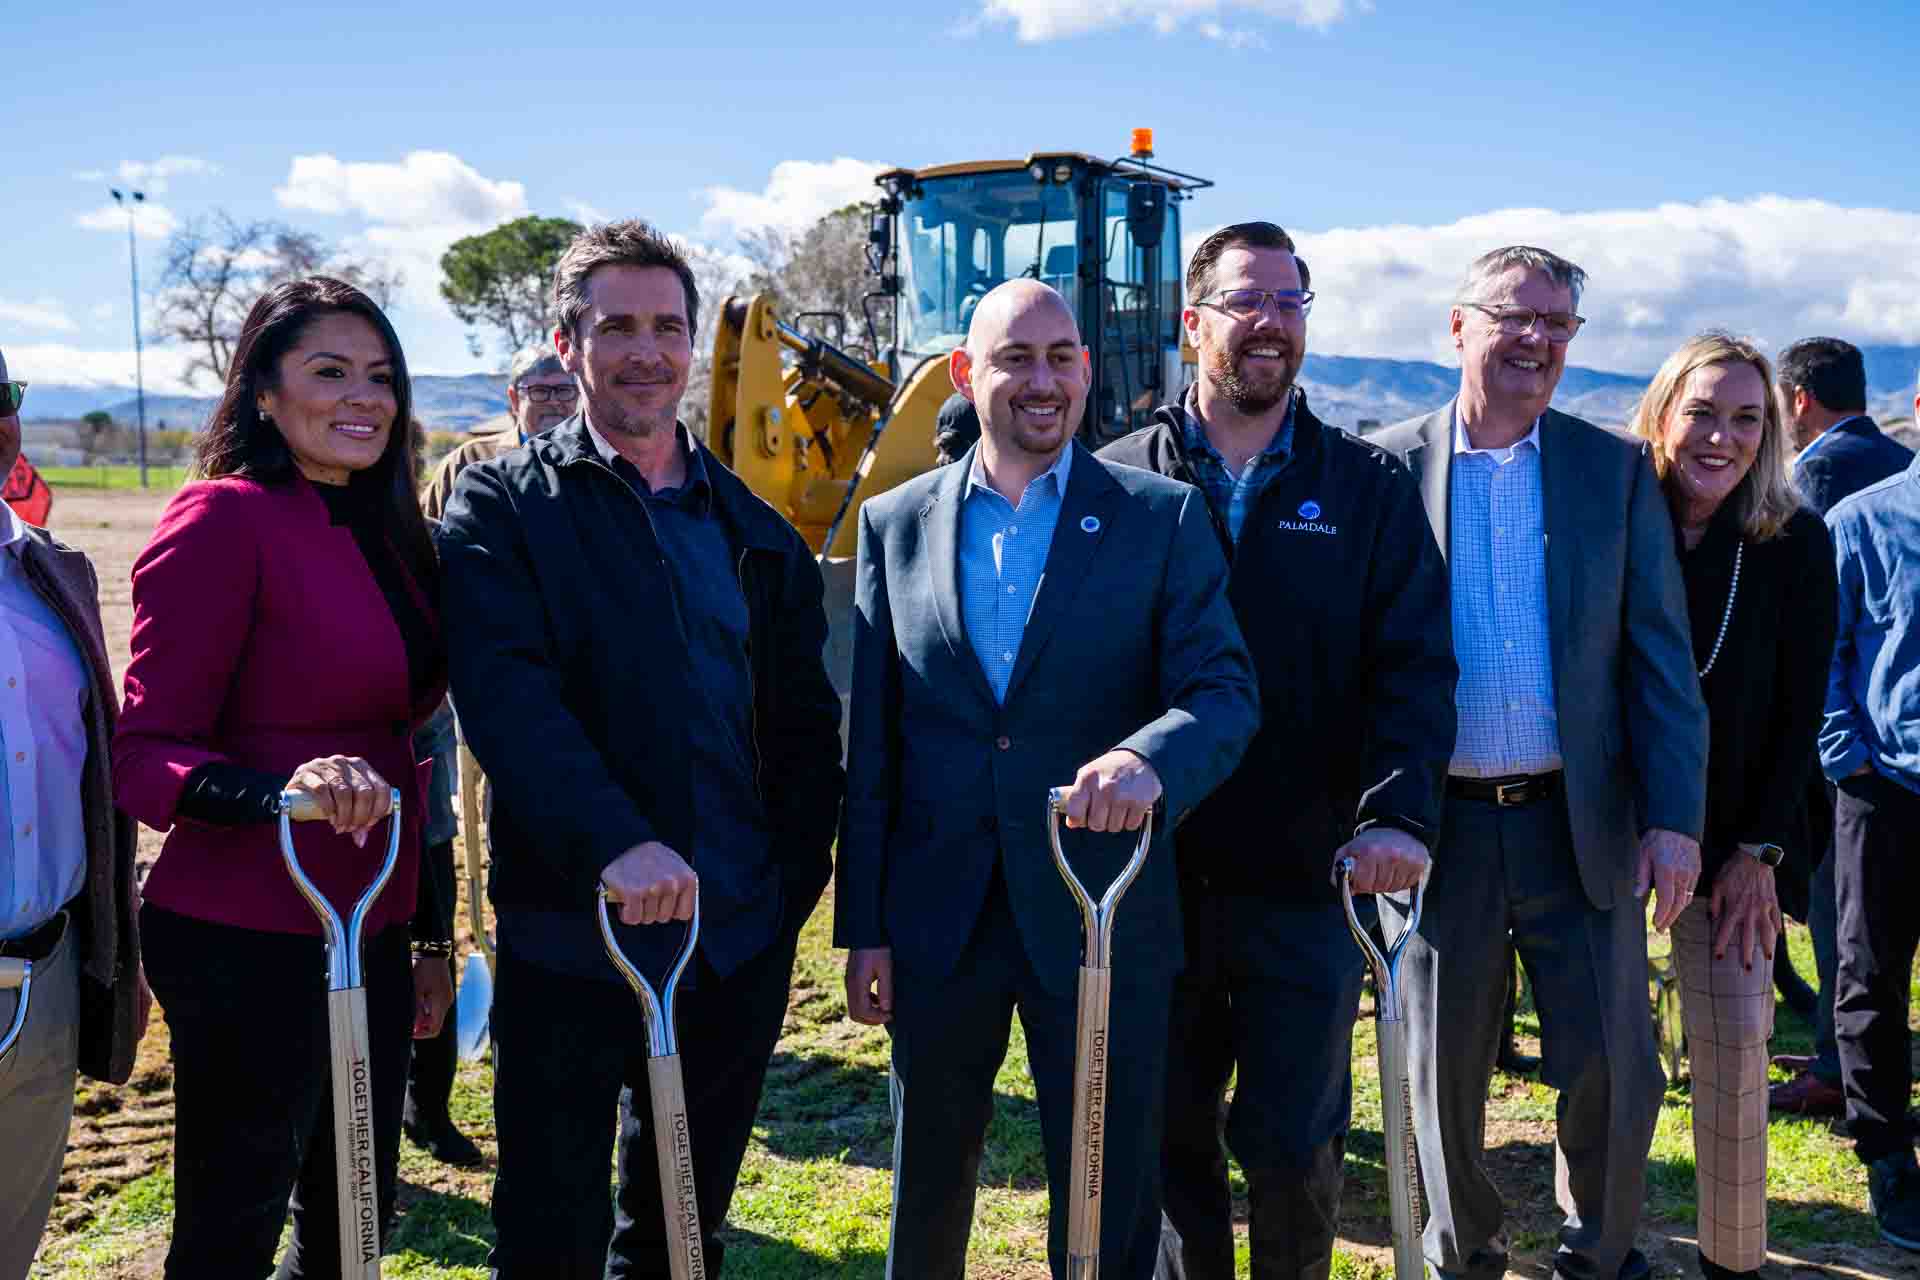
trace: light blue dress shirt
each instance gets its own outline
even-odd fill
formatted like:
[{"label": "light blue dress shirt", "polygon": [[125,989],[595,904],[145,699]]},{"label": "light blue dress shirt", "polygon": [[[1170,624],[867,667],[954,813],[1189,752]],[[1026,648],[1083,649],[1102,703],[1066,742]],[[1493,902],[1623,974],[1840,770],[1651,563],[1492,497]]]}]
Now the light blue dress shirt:
[{"label": "light blue dress shirt", "polygon": [[1031,609],[1039,589],[1069,477],[1074,446],[1069,444],[1052,467],[1029,483],[1015,508],[987,483],[976,446],[962,496],[958,574],[963,623],[972,648],[998,701],[1004,701]]},{"label": "light blue dress shirt", "polygon": [[1819,747],[1826,774],[1837,783],[1865,764],[1911,791],[1920,792],[1920,459],[1918,455],[1906,470],[1837,502],[1827,516],[1837,559],[1839,622]]},{"label": "light blue dress shirt", "polygon": [[1452,623],[1459,678],[1456,695],[1458,730],[1450,774],[1485,779],[1553,771],[1562,767],[1552,668],[1538,419],[1527,436],[1508,449],[1474,449],[1455,415],[1449,523]]},{"label": "light blue dress shirt", "polygon": [[87,846],[80,784],[87,756],[86,714],[90,692],[84,659],[61,617],[35,591],[19,559],[25,530],[17,515],[0,503],[5,522],[0,523],[0,765],[4,765],[4,786],[0,786],[0,940],[20,936],[44,923],[84,888]]}]

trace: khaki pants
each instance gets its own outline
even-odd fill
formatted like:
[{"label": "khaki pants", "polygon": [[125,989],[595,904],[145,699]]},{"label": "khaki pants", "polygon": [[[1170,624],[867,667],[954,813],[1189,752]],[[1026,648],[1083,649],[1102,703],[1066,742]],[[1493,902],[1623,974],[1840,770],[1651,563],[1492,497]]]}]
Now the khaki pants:
[{"label": "khaki pants", "polygon": [[[27,1018],[16,1044],[0,1066],[0,1171],[0,1280],[24,1280],[39,1244],[59,1181],[73,1108],[78,1048],[78,945],[70,924],[49,956],[34,963]],[[18,991],[0,991],[0,1034],[13,1022],[19,997]]]},{"label": "khaki pants", "polygon": [[1705,1258],[1736,1273],[1758,1269],[1766,1257],[1767,1067],[1774,1008],[1770,965],[1762,962],[1747,970],[1730,942],[1724,959],[1713,958],[1714,927],[1707,897],[1700,897],[1683,912],[1672,929],[1674,959],[1681,983],[1683,1017],[1691,1066],[1699,1248]]}]

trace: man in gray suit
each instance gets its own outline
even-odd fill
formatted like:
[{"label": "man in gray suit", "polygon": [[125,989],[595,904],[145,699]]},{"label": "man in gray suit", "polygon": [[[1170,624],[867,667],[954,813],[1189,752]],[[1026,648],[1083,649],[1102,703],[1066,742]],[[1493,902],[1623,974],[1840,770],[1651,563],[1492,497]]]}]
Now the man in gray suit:
[{"label": "man in gray suit", "polygon": [[1663,1085],[1649,1017],[1643,896],[1656,889],[1655,927],[1666,929],[1691,897],[1699,874],[1707,735],[1672,527],[1646,446],[1547,408],[1578,327],[1582,269],[1542,249],[1514,246],[1476,259],[1451,311],[1451,332],[1463,366],[1459,395],[1447,406],[1373,436],[1414,470],[1451,577],[1454,644],[1459,667],[1457,738],[1421,937],[1407,951],[1412,1080],[1419,1154],[1431,1207],[1424,1252],[1443,1275],[1500,1276],[1508,1262],[1501,1198],[1482,1167],[1486,1097],[1504,1009],[1509,931],[1532,982],[1542,1027],[1544,1081],[1559,1089],[1556,1187],[1565,1214],[1554,1274],[1573,1280],[1612,1280],[1646,1274],[1646,1260],[1632,1245],[1644,1198],[1644,1170]]},{"label": "man in gray suit", "polygon": [[1096,895],[1122,866],[1149,811],[1156,815],[1152,851],[1118,911],[1114,936],[1101,1253],[1108,1280],[1148,1280],[1158,1244],[1157,1175],[1171,981],[1184,953],[1169,831],[1231,772],[1260,720],[1252,666],[1227,598],[1227,568],[1198,490],[1143,470],[1106,463],[1072,440],[1088,393],[1085,354],[1073,316],[1058,294],[1036,281],[1014,280],[984,297],[950,366],[955,383],[980,412],[982,439],[960,459],[867,501],[860,511],[847,798],[839,844],[835,944],[848,948],[848,1011],[857,1022],[889,1024],[893,1039],[894,1206],[888,1275],[925,1280],[961,1280],[981,1151],[1014,1010],[1021,1015],[1041,1117],[1052,1203],[1048,1255],[1062,1277],[1081,920],[1048,852],[1046,789],[1071,782],[1065,852]]}]

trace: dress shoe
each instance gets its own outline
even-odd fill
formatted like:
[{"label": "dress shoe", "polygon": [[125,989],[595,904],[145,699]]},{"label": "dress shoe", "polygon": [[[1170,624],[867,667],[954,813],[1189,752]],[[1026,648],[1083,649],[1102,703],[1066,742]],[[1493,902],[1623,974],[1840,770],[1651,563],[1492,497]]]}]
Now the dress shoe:
[{"label": "dress shoe", "polygon": [[1757,1269],[1743,1272],[1737,1272],[1713,1262],[1697,1249],[1696,1256],[1701,1273],[1705,1280],[1758,1280],[1760,1273]]},{"label": "dress shoe", "polygon": [[403,1123],[403,1132],[414,1143],[443,1164],[459,1168],[472,1168],[484,1164],[484,1155],[472,1141],[456,1129],[450,1119],[435,1125],[429,1125],[415,1121]]},{"label": "dress shoe", "polygon": [[1881,1236],[1889,1242],[1904,1249],[1920,1253],[1920,1167],[1911,1148],[1869,1163],[1869,1188],[1870,1204]]},{"label": "dress shoe", "polygon": [[1496,1061],[1498,1069],[1509,1074],[1520,1075],[1532,1075],[1539,1071],[1541,1064],[1540,1057],[1521,1053],[1510,1039],[1502,1047]]},{"label": "dress shoe", "polygon": [[1769,1105],[1771,1109],[1811,1116],[1838,1116],[1845,1110],[1845,1095],[1840,1087],[1822,1080],[1807,1070],[1788,1082],[1772,1085],[1769,1089]]},{"label": "dress shoe", "polygon": [[[1651,1269],[1649,1260],[1642,1250],[1630,1248],[1624,1257],[1617,1272],[1617,1280],[1649,1280]],[[1563,1270],[1556,1264],[1553,1273],[1555,1280],[1571,1280],[1567,1272]],[[1559,1258],[1575,1258],[1578,1256],[1562,1252]]]}]

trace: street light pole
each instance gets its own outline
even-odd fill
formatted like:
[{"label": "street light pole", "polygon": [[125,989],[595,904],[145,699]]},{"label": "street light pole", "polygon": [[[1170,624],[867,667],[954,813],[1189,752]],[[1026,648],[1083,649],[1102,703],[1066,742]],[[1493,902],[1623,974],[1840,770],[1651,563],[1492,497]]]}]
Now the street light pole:
[{"label": "street light pole", "polygon": [[143,356],[133,206],[144,202],[146,198],[144,192],[129,190],[124,198],[121,190],[111,189],[112,198],[127,212],[130,273],[133,310],[133,330],[136,352],[136,375],[140,484],[143,490],[149,488],[147,445],[144,399]]}]

